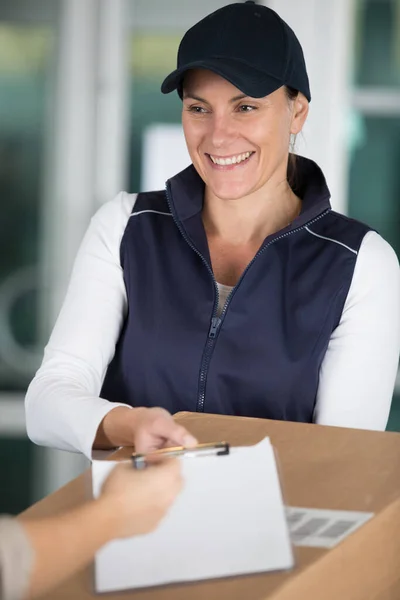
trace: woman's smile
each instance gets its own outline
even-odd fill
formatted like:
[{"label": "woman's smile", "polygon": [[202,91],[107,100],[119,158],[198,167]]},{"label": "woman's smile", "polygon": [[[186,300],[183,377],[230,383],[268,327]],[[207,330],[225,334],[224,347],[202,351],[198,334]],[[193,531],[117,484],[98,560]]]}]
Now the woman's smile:
[{"label": "woman's smile", "polygon": [[251,159],[255,153],[254,151],[248,151],[240,153],[226,156],[220,156],[215,154],[211,154],[205,153],[206,158],[207,156],[209,166],[214,169],[218,171],[232,171],[247,166]]}]

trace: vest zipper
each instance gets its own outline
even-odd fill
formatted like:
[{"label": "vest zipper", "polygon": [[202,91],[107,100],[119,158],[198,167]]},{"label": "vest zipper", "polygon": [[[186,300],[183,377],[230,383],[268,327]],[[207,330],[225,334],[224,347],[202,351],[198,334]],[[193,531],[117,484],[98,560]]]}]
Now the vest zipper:
[{"label": "vest zipper", "polygon": [[167,182],[166,189],[166,197],[170,211],[179,230],[185,240],[195,253],[201,258],[212,278],[216,295],[214,301],[211,323],[206,344],[203,353],[200,370],[198,394],[196,409],[197,412],[204,412],[205,396],[205,392],[209,366],[213,349],[219,332],[232,298],[241,284],[245,275],[258,257],[262,255],[267,248],[277,241],[304,229],[322,218],[329,213],[331,209],[327,209],[317,217],[299,227],[280,235],[269,242],[260,250],[256,254],[243,272],[238,282],[228,296],[220,316],[221,317],[217,317],[217,309],[219,302],[219,292],[217,283],[213,271],[204,257],[196,248],[188,237],[175,214],[173,209],[169,187]]},{"label": "vest zipper", "polygon": [[212,318],[211,322],[211,326],[209,332],[209,336],[212,340],[213,339],[216,337],[219,326],[221,322],[221,319],[219,318]]}]

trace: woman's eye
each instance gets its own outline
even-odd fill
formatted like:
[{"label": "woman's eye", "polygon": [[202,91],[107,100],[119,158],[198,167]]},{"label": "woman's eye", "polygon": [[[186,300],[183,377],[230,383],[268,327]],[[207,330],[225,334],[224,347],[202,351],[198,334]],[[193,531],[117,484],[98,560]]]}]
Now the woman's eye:
[{"label": "woman's eye", "polygon": [[187,110],[195,114],[204,114],[206,111],[207,110],[202,107],[198,106],[189,106]]},{"label": "woman's eye", "polygon": [[249,105],[240,105],[239,107],[239,111],[242,112],[251,112],[257,109],[256,108],[256,107]]}]

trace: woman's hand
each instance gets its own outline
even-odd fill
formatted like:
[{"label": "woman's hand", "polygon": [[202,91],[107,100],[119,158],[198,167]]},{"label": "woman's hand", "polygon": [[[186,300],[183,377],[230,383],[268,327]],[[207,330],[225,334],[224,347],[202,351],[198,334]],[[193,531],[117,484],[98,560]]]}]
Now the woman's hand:
[{"label": "woman's hand", "polygon": [[134,446],[137,452],[145,453],[161,448],[171,446],[179,446],[192,447],[197,444],[197,440],[183,427],[175,422],[170,413],[162,408],[131,408],[119,406],[110,411],[103,420],[99,427],[93,448],[100,449],[124,446]]},{"label": "woman's hand", "polygon": [[145,453],[153,451],[160,448],[175,446],[194,447],[197,443],[196,438],[189,433],[184,427],[176,423],[170,413],[162,408],[154,407],[156,408],[139,408],[135,411],[134,444],[136,452]]},{"label": "woman's hand", "polygon": [[176,459],[165,459],[157,464],[151,466],[142,471],[138,471],[133,468],[131,463],[125,463],[115,467],[104,483],[98,503],[107,522],[111,524],[110,535],[114,538],[127,537],[135,535],[145,534],[154,530],[165,515],[182,488],[183,482],[181,474],[180,462]]}]

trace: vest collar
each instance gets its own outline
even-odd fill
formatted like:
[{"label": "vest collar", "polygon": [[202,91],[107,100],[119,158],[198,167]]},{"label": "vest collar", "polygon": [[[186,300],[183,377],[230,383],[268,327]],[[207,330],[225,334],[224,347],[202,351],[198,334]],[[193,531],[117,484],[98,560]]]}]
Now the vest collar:
[{"label": "vest collar", "polygon": [[[192,244],[209,260],[208,246],[202,222],[201,215],[204,199],[204,183],[192,164],[190,166],[167,181],[166,185],[168,201],[175,220],[184,231]],[[296,160],[296,169],[292,176],[294,183],[293,190],[302,200],[301,212],[290,225],[267,238],[264,243],[274,238],[305,225],[331,208],[330,199],[330,193],[321,169],[314,161],[297,155]]]}]

